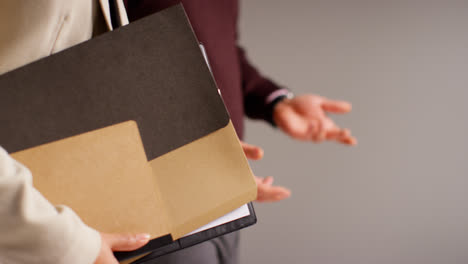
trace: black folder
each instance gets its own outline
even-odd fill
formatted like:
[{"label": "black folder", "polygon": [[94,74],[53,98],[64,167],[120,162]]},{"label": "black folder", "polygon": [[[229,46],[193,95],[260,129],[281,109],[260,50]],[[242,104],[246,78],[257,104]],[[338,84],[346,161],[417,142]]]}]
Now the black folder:
[{"label": "black folder", "polygon": [[[197,40],[181,5],[177,5],[68,49],[0,76],[0,145],[11,153],[25,150],[131,120],[137,123],[148,162],[154,160],[200,140],[223,129],[229,129],[230,134],[235,132],[214,80],[199,48]],[[148,253],[140,262],[144,262],[156,257],[254,224],[256,219],[252,204],[248,203],[249,215],[233,221],[184,237],[165,236],[153,239],[147,246],[132,252],[120,252],[115,255],[121,260]],[[236,146],[234,151],[240,151],[240,146]]]}]

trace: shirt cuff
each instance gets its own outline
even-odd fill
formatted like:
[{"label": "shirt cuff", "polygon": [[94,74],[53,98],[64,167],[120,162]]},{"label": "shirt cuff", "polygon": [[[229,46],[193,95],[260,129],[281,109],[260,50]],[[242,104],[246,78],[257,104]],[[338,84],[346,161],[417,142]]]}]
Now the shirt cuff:
[{"label": "shirt cuff", "polygon": [[265,102],[266,107],[267,105],[267,111],[266,120],[274,127],[276,127],[273,116],[274,112],[274,110],[277,104],[285,99],[292,99],[294,96],[292,92],[287,89],[283,88],[283,89],[276,90],[266,97]]},{"label": "shirt cuff", "polygon": [[282,89],[277,90],[273,92],[269,95],[266,97],[265,101],[265,105],[267,105],[271,104],[274,100],[278,98],[278,97],[285,96],[288,98],[292,97],[292,93],[287,89],[286,88],[282,88]]}]

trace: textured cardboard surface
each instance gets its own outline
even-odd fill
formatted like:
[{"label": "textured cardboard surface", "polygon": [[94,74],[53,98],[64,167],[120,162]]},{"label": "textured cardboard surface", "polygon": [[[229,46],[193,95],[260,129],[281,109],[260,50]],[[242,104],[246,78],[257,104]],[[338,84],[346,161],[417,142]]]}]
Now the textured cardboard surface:
[{"label": "textured cardboard surface", "polygon": [[171,224],[171,233],[174,239],[178,239],[184,235],[210,222],[255,199],[257,188],[251,171],[243,152],[231,121],[228,126],[173,151],[149,162],[152,168],[164,201]]},{"label": "textured cardboard surface", "polygon": [[214,81],[205,62],[197,41],[181,6],[179,5],[135,22],[76,46],[0,76],[0,144],[11,153],[128,120],[135,120],[139,126],[148,160],[155,158],[227,125],[229,118]]},{"label": "textured cardboard surface", "polygon": [[137,126],[133,120],[123,123],[79,135],[12,154],[13,157],[28,167],[34,176],[33,181],[34,186],[50,201],[54,204],[64,204],[72,208],[88,225],[102,232],[149,232],[153,239],[170,233],[166,218],[165,209],[160,197],[159,189],[154,183],[152,170],[147,161]]}]

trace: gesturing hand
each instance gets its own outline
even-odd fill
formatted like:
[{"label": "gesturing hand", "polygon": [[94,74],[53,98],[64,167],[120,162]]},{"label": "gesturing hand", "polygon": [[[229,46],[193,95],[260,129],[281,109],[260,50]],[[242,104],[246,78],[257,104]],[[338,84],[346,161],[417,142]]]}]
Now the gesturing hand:
[{"label": "gesturing hand", "polygon": [[[262,178],[255,176],[255,178],[257,185],[257,202],[274,202],[279,201],[285,199],[289,197],[291,193],[288,189],[280,186],[272,186],[273,178],[271,177]],[[247,158],[253,160],[260,160],[263,156],[263,151],[261,148],[241,142],[242,147]]]},{"label": "gesturing hand", "polygon": [[330,140],[339,142],[348,145],[353,145],[357,144],[357,140],[353,137],[348,129],[340,129],[326,114],[325,112],[341,114],[351,112],[351,104],[347,102],[330,100],[321,96],[311,95],[303,95],[290,99],[286,99],[277,104],[274,109],[273,116],[274,121],[278,127],[293,138],[306,141],[321,142],[325,140]]},{"label": "gesturing hand", "polygon": [[143,246],[148,243],[150,236],[147,234],[137,234],[133,235],[129,234],[111,234],[101,233],[101,249],[99,255],[94,264],[117,264],[119,263],[113,254],[113,251],[130,251],[135,250]]}]

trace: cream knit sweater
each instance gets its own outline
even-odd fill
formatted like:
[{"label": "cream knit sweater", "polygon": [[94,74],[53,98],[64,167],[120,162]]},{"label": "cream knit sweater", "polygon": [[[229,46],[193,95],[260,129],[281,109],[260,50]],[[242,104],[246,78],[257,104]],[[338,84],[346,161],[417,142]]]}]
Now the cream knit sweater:
[{"label": "cream knit sweater", "polygon": [[[101,245],[101,239],[98,232],[85,225],[73,211],[65,206],[53,206],[32,186],[33,177],[29,170],[11,158],[4,149],[0,147],[0,264],[34,263],[43,264],[55,263],[72,264],[90,264],[94,262],[99,252]],[[105,30],[105,21],[99,5],[99,0],[0,0],[0,74],[16,68],[87,40],[100,31]],[[0,107],[0,111],[6,111]]]}]

